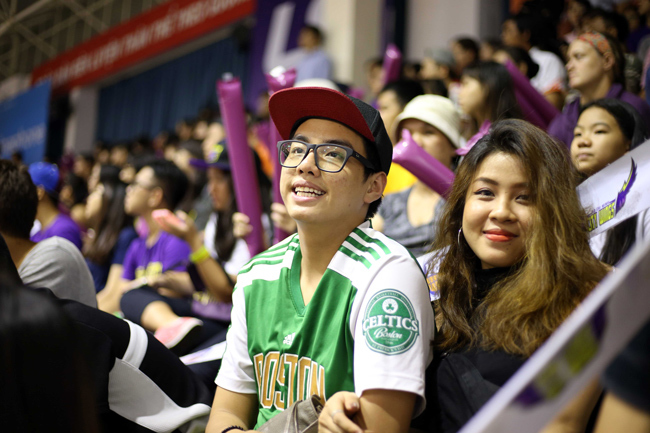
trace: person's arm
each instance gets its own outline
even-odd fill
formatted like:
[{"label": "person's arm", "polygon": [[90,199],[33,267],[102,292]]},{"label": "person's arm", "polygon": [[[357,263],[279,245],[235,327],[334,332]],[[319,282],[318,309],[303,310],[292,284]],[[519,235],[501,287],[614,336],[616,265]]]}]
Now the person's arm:
[{"label": "person's arm", "polygon": [[120,264],[112,264],[110,267],[106,284],[103,290],[102,290],[97,294],[98,308],[101,310],[112,314],[120,310],[120,301],[123,291],[121,286],[122,282],[123,266]]},{"label": "person's arm", "polygon": [[[361,428],[372,431],[391,432],[408,432],[411,417],[420,412],[424,407],[425,370],[431,359],[431,343],[434,325],[426,282],[417,262],[405,255],[396,256],[385,262],[372,278],[367,289],[358,293],[353,305],[350,320],[350,326],[354,336],[354,390],[360,397],[360,411],[357,420]],[[381,240],[390,249],[404,248],[382,236]]]},{"label": "person's arm", "polygon": [[360,399],[360,411],[354,418],[359,424],[362,429],[375,432],[396,433],[404,433],[409,431],[409,427],[416,399],[416,395],[408,392],[379,389],[364,391]]},{"label": "person's arm", "polygon": [[378,389],[366,391],[359,399],[354,393],[346,392],[340,392],[333,395],[326,403],[319,417],[319,432],[325,432],[338,433],[342,431],[346,433],[360,433],[364,431],[401,432],[408,432],[416,395],[399,391],[382,390]]},{"label": "person's arm", "polygon": [[594,432],[595,433],[626,432],[624,433],[645,433],[650,432],[650,413],[641,410],[619,398],[612,393],[608,393],[605,397],[601,408]]},{"label": "person's arm", "polygon": [[[213,258],[208,255],[200,260],[195,262],[196,267],[207,289],[216,300],[224,302],[231,302],[233,286],[225,271]],[[183,225],[161,224],[161,228],[167,232],[185,241],[190,247],[192,253],[196,253],[204,248],[203,237],[190,217],[186,213],[179,211],[176,214],[184,224]]]},{"label": "person's arm", "polygon": [[596,378],[569,403],[542,431],[542,433],[580,433],[584,432],[592,412],[603,389]]},{"label": "person's arm", "polygon": [[166,289],[177,295],[186,296],[190,296],[194,291],[194,287],[189,274],[185,271],[179,271],[169,270],[160,275],[153,277],[148,277],[147,280],[149,286],[160,291]]},{"label": "person's arm", "polygon": [[256,394],[243,394],[234,392],[218,387],[216,391],[212,407],[208,424],[206,429],[206,433],[220,433],[229,427],[236,426],[242,427],[244,431],[249,431],[251,427],[255,424],[255,417],[257,405],[257,398]]}]

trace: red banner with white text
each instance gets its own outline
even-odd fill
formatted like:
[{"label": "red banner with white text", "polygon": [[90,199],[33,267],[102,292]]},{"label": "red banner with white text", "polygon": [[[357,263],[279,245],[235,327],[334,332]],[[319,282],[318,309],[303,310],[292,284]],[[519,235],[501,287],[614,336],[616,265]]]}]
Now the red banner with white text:
[{"label": "red banner with white text", "polygon": [[53,92],[68,91],[75,87],[91,83],[132,65],[236,21],[254,12],[257,0],[170,0],[102,33],[36,68],[32,74],[32,84],[51,77]]}]

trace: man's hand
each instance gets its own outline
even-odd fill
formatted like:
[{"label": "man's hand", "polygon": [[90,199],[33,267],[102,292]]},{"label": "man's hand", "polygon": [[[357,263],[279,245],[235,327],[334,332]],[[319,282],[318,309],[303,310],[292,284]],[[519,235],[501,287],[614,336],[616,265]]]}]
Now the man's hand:
[{"label": "man's hand", "polygon": [[360,400],[353,392],[338,392],[328,399],[319,417],[319,432],[343,433],[362,433],[362,429],[351,420],[350,418],[359,412],[360,407],[359,404]]}]

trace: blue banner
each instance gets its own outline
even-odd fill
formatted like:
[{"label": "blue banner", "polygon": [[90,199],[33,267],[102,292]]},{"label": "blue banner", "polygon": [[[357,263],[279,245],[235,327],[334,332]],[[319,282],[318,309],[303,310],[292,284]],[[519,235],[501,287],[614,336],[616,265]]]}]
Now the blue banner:
[{"label": "blue banner", "polygon": [[9,100],[0,103],[0,149],[2,158],[7,159],[16,151],[21,152],[24,163],[28,165],[42,160],[44,156],[47,137],[48,114],[51,85],[48,80]]}]

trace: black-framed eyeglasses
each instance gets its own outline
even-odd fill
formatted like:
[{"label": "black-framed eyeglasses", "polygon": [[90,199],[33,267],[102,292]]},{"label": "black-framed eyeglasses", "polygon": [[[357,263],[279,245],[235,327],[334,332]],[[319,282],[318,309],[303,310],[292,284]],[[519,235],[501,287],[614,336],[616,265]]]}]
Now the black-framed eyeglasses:
[{"label": "black-framed eyeglasses", "polygon": [[285,140],[278,142],[279,161],[282,166],[288,168],[294,168],[301,164],[308,154],[310,150],[313,150],[315,157],[315,162],[318,169],[325,172],[336,173],[342,170],[351,156],[360,161],[364,166],[372,170],[376,170],[373,164],[366,158],[351,148],[346,146],[331,143],[313,144],[306,143],[298,140]]}]

